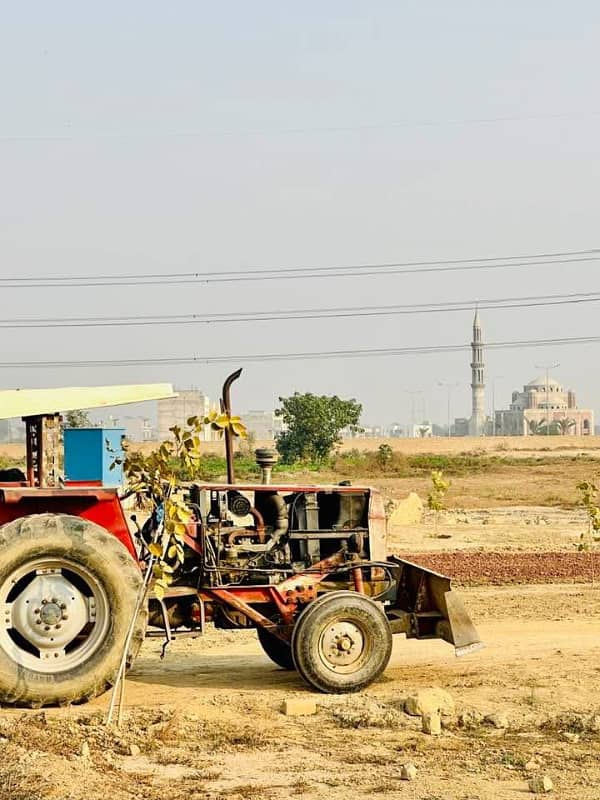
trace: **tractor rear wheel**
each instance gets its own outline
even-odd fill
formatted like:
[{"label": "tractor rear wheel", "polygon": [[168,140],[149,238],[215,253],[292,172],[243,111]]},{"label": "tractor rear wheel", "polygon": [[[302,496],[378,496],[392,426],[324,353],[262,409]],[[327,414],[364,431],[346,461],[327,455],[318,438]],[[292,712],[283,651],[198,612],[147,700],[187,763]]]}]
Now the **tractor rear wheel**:
[{"label": "tractor rear wheel", "polygon": [[297,670],[308,684],[321,692],[336,693],[359,691],[377,679],[385,669],[389,661],[392,647],[392,636],[388,621],[381,609],[367,596],[350,591],[333,591],[320,597],[308,606],[299,617],[294,629],[292,639],[292,653]]},{"label": "tractor rear wheel", "polygon": [[[111,534],[96,524],[78,517],[59,514],[44,514],[20,518],[0,528],[0,702],[35,707],[83,702],[103,692],[114,683],[142,583],[141,570],[125,547]],[[147,613],[145,606],[137,615],[129,656],[130,662],[135,656],[144,638]]]},{"label": "tractor rear wheel", "polygon": [[278,638],[261,626],[257,626],[257,633],[259,641],[265,653],[272,661],[283,669],[288,670],[295,670],[290,644]]}]

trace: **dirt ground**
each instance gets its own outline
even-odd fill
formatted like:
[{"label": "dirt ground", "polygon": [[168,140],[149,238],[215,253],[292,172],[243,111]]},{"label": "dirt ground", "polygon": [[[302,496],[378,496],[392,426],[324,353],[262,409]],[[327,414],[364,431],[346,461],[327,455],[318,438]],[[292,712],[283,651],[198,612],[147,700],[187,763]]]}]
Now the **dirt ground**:
[{"label": "dirt ground", "polygon": [[[160,661],[160,639],[147,639],[127,681],[124,723],[120,730],[105,728],[108,694],[84,706],[36,711],[0,709],[0,800],[164,800],[283,800],[287,798],[400,798],[408,800],[514,800],[531,796],[527,783],[533,776],[548,775],[555,785],[552,796],[566,800],[597,800],[600,795],[600,567],[598,553],[576,552],[586,522],[582,512],[553,502],[537,503],[538,496],[565,492],[580,479],[577,462],[553,472],[547,463],[524,481],[518,469],[498,485],[498,475],[475,475],[454,479],[452,491],[473,503],[450,503],[453,509],[439,514],[425,513],[420,521],[389,526],[389,551],[436,566],[435,559],[444,559],[448,572],[464,582],[457,587],[487,647],[457,660],[450,646],[440,641],[419,642],[396,636],[391,662],[382,679],[358,696],[323,696],[307,690],[296,674],[277,669],[262,652],[253,631],[216,631],[210,627],[204,638],[178,638]],[[445,719],[441,737],[423,734],[420,719],[404,713],[404,699],[411,694],[430,687],[448,691],[456,707]],[[281,713],[284,699],[313,699],[318,711],[313,715],[292,718]],[[424,498],[426,484],[383,480],[389,499],[399,502],[415,487]],[[409,761],[418,768],[415,781],[401,780],[401,766]],[[495,482],[496,500],[485,497],[485,482]],[[517,584],[508,584],[518,569]]]},{"label": "dirt ground", "polygon": [[[358,696],[327,696],[312,694],[294,674],[275,668],[262,653],[253,632],[210,632],[204,640],[181,639],[173,644],[163,663],[159,659],[160,642],[148,639],[127,683],[125,722],[122,731],[107,732],[102,723],[108,700],[107,695],[84,707],[31,712],[5,711],[0,718],[0,733],[4,756],[0,768],[3,800],[111,798],[196,798],[200,799],[281,798],[377,797],[428,800],[515,800],[528,795],[528,781],[534,773],[548,775],[554,783],[556,798],[596,800],[600,783],[599,633],[600,585],[523,586],[462,588],[463,595],[487,648],[458,660],[443,642],[395,641],[392,661],[382,680]],[[403,713],[403,700],[415,690],[434,686],[447,690],[457,706],[438,738],[421,733],[419,719]],[[292,718],[281,714],[281,702],[292,697],[314,698],[318,706],[316,715]],[[400,766],[408,761],[417,765],[417,779],[411,783],[400,780]],[[506,715],[508,727],[494,727],[501,715]]]}]

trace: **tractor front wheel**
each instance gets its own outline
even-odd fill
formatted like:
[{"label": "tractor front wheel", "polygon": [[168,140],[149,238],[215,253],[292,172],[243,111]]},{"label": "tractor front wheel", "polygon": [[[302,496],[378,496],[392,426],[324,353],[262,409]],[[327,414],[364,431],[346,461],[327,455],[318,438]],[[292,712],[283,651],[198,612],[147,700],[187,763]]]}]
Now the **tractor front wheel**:
[{"label": "tractor front wheel", "polygon": [[369,598],[364,595],[349,591],[333,591],[312,602],[300,615],[294,629],[292,639],[292,653],[297,670],[306,682],[315,689],[327,693],[357,692],[372,683],[385,670],[391,654],[392,636],[388,621],[381,609]]},{"label": "tractor front wheel", "polygon": [[[35,707],[82,702],[102,693],[114,682],[142,583],[141,570],[124,546],[106,530],[82,518],[59,514],[44,514],[21,518],[0,528],[0,702]],[[129,659],[135,656],[144,638],[147,613],[144,607],[136,617]]]}]

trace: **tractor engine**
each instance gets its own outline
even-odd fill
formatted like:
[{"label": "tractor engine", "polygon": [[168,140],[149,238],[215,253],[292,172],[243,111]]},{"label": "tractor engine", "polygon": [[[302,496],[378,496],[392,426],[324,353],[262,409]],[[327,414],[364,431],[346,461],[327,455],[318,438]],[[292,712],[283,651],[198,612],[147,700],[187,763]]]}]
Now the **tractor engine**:
[{"label": "tractor engine", "polygon": [[343,548],[368,558],[368,493],[361,489],[352,494],[346,487],[336,492],[336,486],[329,491],[285,491],[285,487],[253,486],[251,490],[209,487],[196,484],[191,488],[190,501],[200,521],[205,573],[214,572],[220,583],[277,583],[295,572],[301,572]]},{"label": "tractor engine", "polygon": [[[205,574],[213,573],[218,583],[236,584],[241,583],[277,583],[292,571],[291,553],[287,536],[289,526],[288,507],[285,499],[275,491],[244,493],[235,489],[221,490],[194,486],[191,495],[191,501],[200,518],[202,536]],[[254,493],[254,499],[247,496]]]}]

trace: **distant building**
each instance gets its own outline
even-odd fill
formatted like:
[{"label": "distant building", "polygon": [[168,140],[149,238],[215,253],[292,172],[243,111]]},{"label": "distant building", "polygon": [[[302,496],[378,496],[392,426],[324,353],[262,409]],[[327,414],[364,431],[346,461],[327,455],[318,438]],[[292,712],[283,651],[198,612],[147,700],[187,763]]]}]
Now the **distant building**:
[{"label": "distant building", "polygon": [[124,418],[124,425],[126,432],[126,439],[132,442],[142,442],[151,441],[156,439],[156,432],[149,418],[138,416],[129,416]]},{"label": "distant building", "polygon": [[481,322],[478,311],[476,311],[473,323],[472,357],[471,370],[472,378],[471,382],[472,394],[472,415],[469,422],[469,436],[480,436],[485,434],[486,430],[484,365],[484,347]]},{"label": "distant building", "polygon": [[412,438],[431,438],[433,435],[433,427],[431,423],[427,421],[423,421],[425,422],[415,424],[412,426],[411,435]]},{"label": "distant building", "polygon": [[282,420],[273,411],[255,410],[251,410],[241,415],[242,420],[248,431],[254,435],[257,440],[267,440],[274,439],[278,433],[282,431]]},{"label": "distant building", "polygon": [[[189,418],[193,416],[204,417],[210,413],[211,405],[209,398],[201,391],[195,389],[185,390],[176,389],[177,396],[159,400],[157,404],[158,410],[158,420],[157,431],[159,440],[163,441],[171,438],[170,428],[176,425],[185,426]],[[214,431],[207,427],[202,431],[201,440],[208,441],[217,438]]]},{"label": "distant building", "polygon": [[359,435],[363,438],[383,438],[386,434],[386,430],[383,426],[377,425],[365,425],[361,427],[363,428],[362,433]]},{"label": "distant building", "polygon": [[467,437],[469,434],[469,419],[465,418],[456,418],[452,427],[451,435],[457,437]]},{"label": "distant building", "polygon": [[0,443],[20,443],[25,441],[25,426],[21,419],[16,418],[14,419],[10,419],[0,420]]},{"label": "distant building", "polygon": [[10,421],[4,419],[0,421],[0,443],[10,443]]},{"label": "distant building", "polygon": [[495,428],[497,435],[529,435],[539,433],[562,433],[566,435],[592,435],[594,431],[594,411],[587,409],[578,409],[576,401],[576,394],[571,390],[566,390],[554,379],[541,376],[524,385],[522,392],[514,391],[509,409],[496,411],[495,416]]},{"label": "distant building", "polygon": [[404,427],[397,423],[393,423],[390,427],[389,432],[389,436],[393,438],[401,438],[405,436],[405,431]]}]

